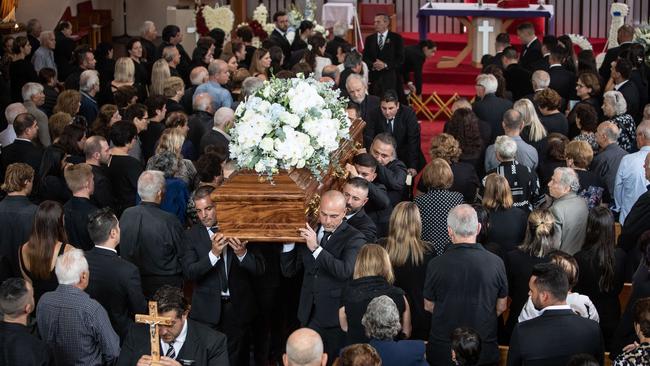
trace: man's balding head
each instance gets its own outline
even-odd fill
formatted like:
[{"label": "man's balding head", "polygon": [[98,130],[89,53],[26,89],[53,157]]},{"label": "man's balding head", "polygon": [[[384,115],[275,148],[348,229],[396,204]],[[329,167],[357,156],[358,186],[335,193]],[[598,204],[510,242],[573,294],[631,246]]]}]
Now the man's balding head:
[{"label": "man's balding head", "polygon": [[193,109],[197,111],[202,111],[210,113],[214,112],[212,109],[212,97],[207,93],[199,93],[194,97],[193,104]]},{"label": "man's balding head", "polygon": [[194,68],[193,68],[190,74],[190,78],[191,84],[197,86],[206,82],[207,82],[208,78],[208,69],[203,66],[199,66]]},{"label": "man's balding head", "polygon": [[288,338],[286,348],[286,352],[283,356],[283,362],[284,366],[324,366],[327,362],[327,354],[323,354],[323,343],[321,338],[318,333],[311,329],[307,328],[302,328],[293,332]]},{"label": "man's balding head", "polygon": [[5,115],[6,119],[9,124],[13,124],[14,121],[17,116],[24,113],[28,113],[28,112],[25,106],[21,103],[13,103],[6,107],[5,111]]},{"label": "man's balding head", "polygon": [[319,212],[319,222],[324,228],[324,230],[332,232],[340,225],[346,213],[346,202],[345,197],[341,192],[332,190],[324,193],[322,196]]}]

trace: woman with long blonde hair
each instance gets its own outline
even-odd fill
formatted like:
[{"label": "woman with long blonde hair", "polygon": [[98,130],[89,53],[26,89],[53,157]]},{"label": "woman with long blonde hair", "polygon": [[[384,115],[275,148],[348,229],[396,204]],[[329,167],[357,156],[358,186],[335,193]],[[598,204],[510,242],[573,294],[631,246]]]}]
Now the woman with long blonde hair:
[{"label": "woman with long blonde hair", "polygon": [[547,136],[547,132],[544,126],[538,116],[533,103],[529,99],[523,98],[514,103],[513,108],[522,114],[522,119],[524,123],[524,127],[521,133],[522,139],[529,143],[534,144],[540,141]]},{"label": "woman with long blonde hair", "polygon": [[339,319],[342,330],[347,333],[346,345],[358,343],[368,343],[368,339],[361,321],[368,305],[373,298],[383,295],[389,296],[396,304],[402,319],[402,331],[408,339],[411,332],[411,319],[409,305],[403,290],[392,285],[394,280],[394,275],[387,250],[376,244],[367,244],[362,247],[357,256],[353,274],[353,280],[349,282],[347,287],[341,296],[341,306],[339,310]]},{"label": "woman with long blonde hair", "polygon": [[149,95],[164,95],[164,91],[165,83],[171,76],[169,65],[164,59],[158,59],[153,65],[151,75],[151,84],[149,90]]},{"label": "woman with long blonde hair", "polygon": [[419,207],[413,202],[405,201],[397,204],[391,213],[389,227],[389,236],[379,240],[379,244],[386,248],[394,272],[395,280],[394,284],[405,291],[410,307],[413,327],[412,332],[412,339],[427,339],[430,325],[430,314],[425,311],[423,306],[424,302],[423,290],[427,266],[429,262],[435,255],[431,243],[421,240],[422,225]]},{"label": "woman with long blonde hair", "polygon": [[[169,128],[163,131],[156,146],[154,158],[168,152],[172,153],[176,161],[173,176],[182,180],[188,185],[191,190],[194,186],[194,181],[197,173],[196,169],[191,161],[182,157],[182,146],[185,141],[185,137],[179,129]],[[150,169],[149,163],[146,169]],[[157,159],[153,159],[154,162]]]}]

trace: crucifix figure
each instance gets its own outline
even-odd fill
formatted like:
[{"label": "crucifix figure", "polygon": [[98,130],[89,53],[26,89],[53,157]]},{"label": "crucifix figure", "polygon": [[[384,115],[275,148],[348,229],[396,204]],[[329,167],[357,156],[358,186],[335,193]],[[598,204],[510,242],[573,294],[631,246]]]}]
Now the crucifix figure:
[{"label": "crucifix figure", "polygon": [[149,314],[135,314],[135,321],[138,323],[148,324],[150,328],[150,339],[151,349],[152,365],[158,365],[157,361],[160,361],[159,325],[172,325],[172,319],[168,317],[162,317],[158,316],[157,306],[157,302],[153,301],[148,301]]},{"label": "crucifix figure", "polygon": [[490,33],[494,31],[494,27],[490,26],[490,22],[488,20],[484,20],[480,26],[479,25],[478,30],[482,35],[482,54],[490,53],[489,52],[489,39]]}]

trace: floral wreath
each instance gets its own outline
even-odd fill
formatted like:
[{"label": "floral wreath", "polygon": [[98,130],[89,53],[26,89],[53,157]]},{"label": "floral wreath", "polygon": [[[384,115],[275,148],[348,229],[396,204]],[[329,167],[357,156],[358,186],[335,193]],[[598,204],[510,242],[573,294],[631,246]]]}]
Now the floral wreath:
[{"label": "floral wreath", "polygon": [[202,36],[208,35],[210,31],[217,28],[223,30],[227,35],[232,31],[235,19],[234,18],[234,14],[229,6],[215,6],[214,8],[207,5],[198,6],[196,13],[196,22],[197,32]]}]

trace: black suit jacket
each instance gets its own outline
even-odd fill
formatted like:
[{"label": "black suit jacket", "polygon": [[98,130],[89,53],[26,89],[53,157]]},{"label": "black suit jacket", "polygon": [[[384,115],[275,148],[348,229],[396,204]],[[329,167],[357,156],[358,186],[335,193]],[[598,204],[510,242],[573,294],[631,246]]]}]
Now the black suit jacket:
[{"label": "black suit jacket", "polygon": [[43,366],[56,365],[52,350],[48,347],[46,343],[31,334],[29,328],[20,324],[8,323],[0,320],[0,365]]},{"label": "black suit jacket", "polygon": [[541,43],[537,38],[528,46],[524,45],[522,49],[521,56],[519,62],[522,66],[532,72],[543,68],[544,62],[544,57],[541,48]]},{"label": "black suit jacket", "polygon": [[[192,114],[188,120],[188,124],[189,130],[187,134],[187,138],[192,142],[193,146],[199,147],[202,137],[209,131],[213,129],[214,123],[214,116],[204,111],[197,111],[196,113]],[[201,154],[204,151],[200,149],[199,153]]]},{"label": "black suit jacket", "polygon": [[0,227],[4,228],[0,233],[0,257],[4,257],[10,266],[12,273],[16,276],[21,276],[18,264],[18,248],[29,239],[32,229],[33,219],[38,207],[34,204],[25,196],[6,196],[0,203]]},{"label": "black suit jacket", "polygon": [[64,222],[65,230],[69,240],[69,243],[78,248],[84,250],[89,250],[93,248],[94,244],[90,238],[88,230],[89,215],[99,209],[88,199],[73,196],[64,206]]},{"label": "black suit jacket", "polygon": [[379,164],[376,170],[377,175],[375,182],[382,184],[385,186],[392,207],[403,200],[405,196],[407,168],[403,162],[397,159],[396,159],[383,166]]},{"label": "black suit jacket", "polygon": [[494,94],[486,94],[482,99],[475,101],[472,107],[473,110],[479,119],[487,122],[491,130],[491,135],[490,140],[486,142],[486,146],[493,144],[497,136],[504,135],[504,130],[502,126],[503,116],[505,112],[513,106],[512,101],[498,97]]},{"label": "black suit jacket", "polygon": [[325,52],[330,58],[332,62],[335,66],[339,64],[337,57],[336,58],[338,47],[348,44],[349,46],[349,42],[343,38],[338,36],[335,36],[334,38],[327,42]]},{"label": "black suit jacket", "polygon": [[107,175],[106,171],[107,167],[104,165],[99,166],[91,165],[93,174],[94,186],[94,191],[90,198],[94,205],[100,208],[108,207],[113,204],[113,194],[112,189],[111,182]]},{"label": "black suit jacket", "polygon": [[229,142],[227,138],[221,133],[210,128],[201,138],[199,144],[199,155],[202,155],[207,147],[211,145],[214,145],[226,151],[229,157]]},{"label": "black suit jacket", "polygon": [[636,85],[629,79],[626,83],[621,86],[618,90],[622,94],[626,101],[627,105],[627,113],[631,115],[638,124],[641,121],[642,107],[640,104],[640,100],[639,91]]},{"label": "black suit jacket", "polygon": [[515,327],[511,338],[507,366],[524,365],[565,365],[573,355],[581,353],[590,354],[603,364],[604,349],[599,324],[592,320],[584,318],[576,314],[571,310],[548,310],[538,317],[518,324]]},{"label": "black suit jacket", "polygon": [[549,67],[548,71],[550,78],[550,82],[549,87],[557,92],[562,98],[561,112],[565,111],[569,100],[573,100],[577,99],[575,86],[576,84],[576,74],[570,71],[560,65]]},{"label": "black suit jacket", "polygon": [[394,119],[392,132],[388,127],[387,120],[381,112],[375,113],[372,120],[368,121],[364,131],[364,135],[371,136],[370,145],[375,136],[381,133],[388,132],[394,136],[397,143],[397,147],[396,151],[398,159],[405,163],[408,168],[412,168],[420,171],[426,163],[424,156],[421,150],[421,140],[420,127],[415,113],[411,107],[405,105],[401,105]]},{"label": "black suit jacket", "polygon": [[193,85],[185,90],[184,94],[180,101],[180,103],[185,111],[190,114],[194,114],[193,105],[193,96],[198,86],[199,85]]},{"label": "black suit jacket", "polygon": [[332,327],[339,327],[338,308],[339,310],[342,291],[352,277],[355,263],[358,252],[365,243],[365,238],[363,234],[343,221],[332,234],[316,259],[304,244],[297,244],[294,249],[281,255],[281,269],[284,276],[291,277],[304,268],[304,272],[297,317],[304,327],[313,319],[323,328]]},{"label": "black suit jacket", "polygon": [[367,122],[363,135],[364,135],[364,145],[368,150],[370,146],[374,137],[374,126],[368,130],[368,123],[379,117],[376,116],[378,113],[381,117],[380,106],[380,98],[376,96],[372,95],[367,95],[361,103],[357,103],[359,107],[360,111],[360,117],[362,120]]},{"label": "black suit jacket", "polygon": [[417,95],[422,95],[423,71],[423,65],[426,60],[423,50],[417,45],[404,47],[404,63],[402,69],[403,82],[411,81],[410,74],[412,72]]},{"label": "black suit jacket", "polygon": [[[385,90],[398,88],[397,81],[397,74],[404,62],[404,57],[403,38],[398,34],[388,30],[383,48],[379,49],[377,33],[373,33],[367,37],[364,43],[365,47],[363,51],[363,61],[369,66],[369,79],[371,89],[374,95],[381,95]],[[387,64],[386,68],[380,71],[374,71],[372,65],[376,60],[380,60]]]},{"label": "black suit jacket", "polygon": [[645,231],[650,230],[650,190],[640,196],[634,204],[627,215],[618,240],[618,246],[626,251],[626,261],[625,278],[628,283],[631,279],[638,266],[641,261],[641,252],[637,244],[639,238]]},{"label": "black suit jacket", "polygon": [[517,100],[523,98],[524,96],[533,92],[531,80],[532,73],[527,69],[517,63],[508,66],[505,70],[504,75],[506,82],[507,90],[511,91],[513,96],[513,100]]},{"label": "black suit jacket", "polygon": [[147,304],[143,294],[138,268],[131,263],[121,258],[114,252],[108,249],[95,247],[85,253],[91,275],[86,291],[90,296],[101,304],[107,312],[112,326],[123,342],[129,329],[134,322],[134,315],[147,313]]},{"label": "black suit jacket", "polygon": [[[220,277],[222,256],[216,264],[212,265],[208,254],[211,249],[211,241],[206,227],[201,224],[197,224],[185,232],[183,238],[183,245],[186,249],[182,260],[184,276],[195,283],[192,299],[192,306],[190,314],[190,318],[205,324],[215,326],[220,324],[221,316],[221,286]],[[250,322],[255,315],[255,308],[252,276],[264,273],[264,265],[253,251],[248,250],[243,260],[239,261],[232,248],[226,245],[227,257],[228,287],[233,305],[239,315],[237,320],[243,324]]]},{"label": "black suit jacket", "polygon": [[601,76],[604,83],[606,83],[610,79],[611,75],[611,63],[617,59],[621,52],[625,50],[629,49],[633,42],[627,42],[619,45],[619,46],[608,49],[606,53],[602,64],[599,69],[599,73]]},{"label": "black suit jacket", "polygon": [[[185,341],[176,358],[177,361],[186,360],[190,360],[194,361],[193,366],[229,366],[226,337],[224,334],[211,329],[204,325],[187,318],[188,325],[187,334]],[[117,366],[132,366],[136,364],[139,358],[143,355],[149,355],[151,347],[149,340],[149,326],[145,324],[133,324],[129,330],[127,338],[123,343],[119,358],[117,362]]]},{"label": "black suit jacket", "polygon": [[375,224],[371,218],[367,215],[364,208],[363,208],[347,220],[348,225],[352,226],[363,234],[367,243],[376,243],[377,235],[377,228]]},{"label": "black suit jacket", "polygon": [[285,36],[284,36],[275,28],[270,35],[268,39],[277,46],[281,48],[284,55],[284,60],[283,67],[287,67],[290,61],[291,55],[291,45]]},{"label": "black suit jacket", "polygon": [[[190,70],[191,72],[191,58],[182,45],[180,43],[175,45],[180,55],[180,63],[176,67],[177,70],[181,78],[185,81],[186,85],[188,85]],[[165,47],[173,45],[163,41],[158,48],[157,53],[157,58],[154,60],[149,60],[150,62],[154,62],[162,57],[162,53]]]},{"label": "black suit jacket", "polygon": [[31,166],[34,170],[36,174],[39,172],[43,150],[31,142],[16,139],[13,143],[5,147],[3,147],[1,155],[2,161],[2,176],[4,179],[4,173],[6,170],[7,166],[13,163],[25,163]]}]

